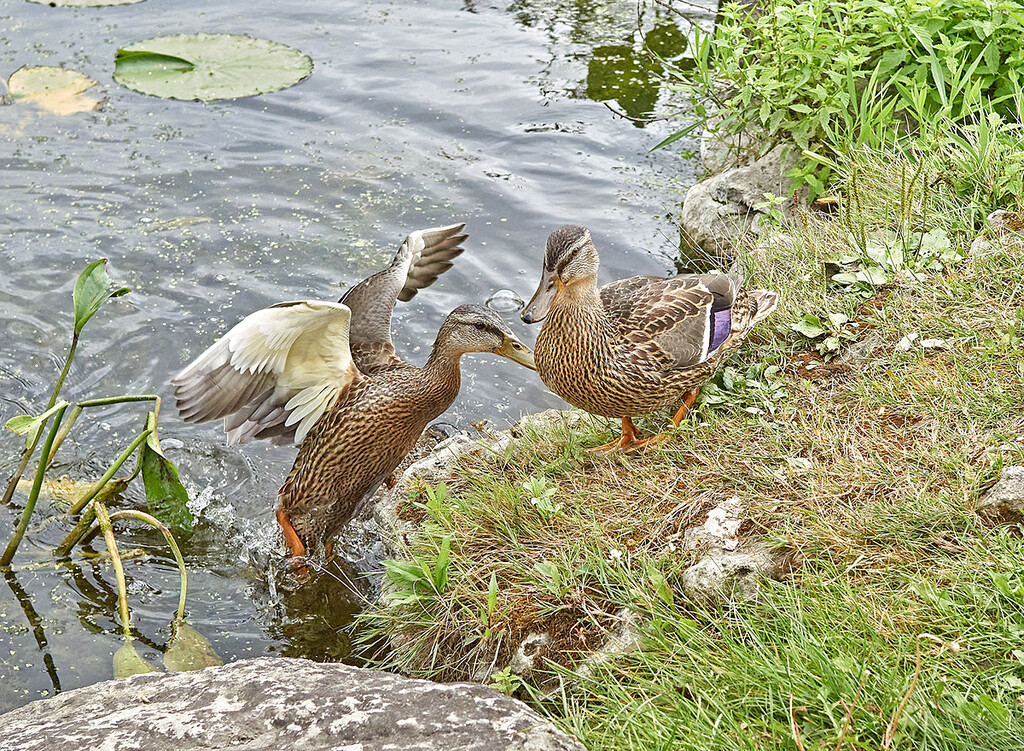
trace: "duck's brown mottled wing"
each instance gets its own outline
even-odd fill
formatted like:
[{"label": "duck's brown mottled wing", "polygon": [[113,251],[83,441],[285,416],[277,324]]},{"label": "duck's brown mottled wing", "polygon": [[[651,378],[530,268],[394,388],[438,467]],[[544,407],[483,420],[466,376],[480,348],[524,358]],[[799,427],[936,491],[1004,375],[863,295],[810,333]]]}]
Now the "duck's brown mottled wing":
[{"label": "duck's brown mottled wing", "polygon": [[649,361],[657,362],[661,368],[687,368],[703,362],[708,355],[713,313],[730,308],[738,288],[738,280],[727,274],[702,274],[698,275],[681,275],[673,278],[635,277],[605,285],[600,290],[603,305],[610,318],[615,322],[623,339],[630,342],[640,355]]},{"label": "duck's brown mottled wing", "polygon": [[342,396],[359,376],[350,354],[348,339],[350,312],[345,305],[330,302],[298,301],[278,304],[249,315],[172,379],[179,412],[186,421],[197,422],[223,418],[229,444],[246,442],[252,439],[268,439],[277,444],[301,441],[326,410]]},{"label": "duck's brown mottled wing", "polygon": [[421,230],[411,233],[401,245],[390,267],[367,278],[347,292],[341,300],[352,312],[350,335],[351,352],[357,367],[365,374],[371,374],[405,364],[397,354],[391,340],[391,317],[396,300],[408,301],[421,289],[429,286],[453,265],[452,260],[464,251],[462,244],[469,236],[461,232],[466,225],[460,223],[444,227]]}]

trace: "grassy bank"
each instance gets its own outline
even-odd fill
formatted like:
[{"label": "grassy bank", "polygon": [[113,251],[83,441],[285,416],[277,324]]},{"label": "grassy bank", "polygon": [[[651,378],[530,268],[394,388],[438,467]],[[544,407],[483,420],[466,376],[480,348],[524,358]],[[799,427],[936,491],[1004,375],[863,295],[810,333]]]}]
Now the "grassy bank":
[{"label": "grassy bank", "polygon": [[[776,229],[741,256],[752,284],[781,291],[780,308],[718,379],[703,390],[699,408],[662,446],[638,456],[591,456],[583,449],[610,440],[616,425],[588,418],[577,424],[527,424],[508,448],[465,455],[445,482],[416,487],[401,512],[423,522],[407,562],[390,565],[391,592],[366,618],[393,646],[383,663],[408,674],[439,679],[482,679],[533,702],[592,749],[943,748],[1024,748],[1024,545],[1019,524],[976,514],[979,497],[1007,465],[1024,463],[1024,247],[1012,233],[969,251],[977,208],[940,178],[944,163],[934,154],[911,158],[877,152],[849,159],[841,211],[806,216],[801,226]],[[708,604],[686,598],[679,577],[703,552],[683,545],[683,530],[703,523],[709,510],[732,496],[744,505],[743,536],[776,553],[778,581],[764,580],[757,600]],[[639,645],[628,653],[579,668],[590,652],[627,620],[639,625]],[[545,633],[517,674],[502,669],[525,633]],[[648,431],[663,429],[663,416],[640,423]]]}]

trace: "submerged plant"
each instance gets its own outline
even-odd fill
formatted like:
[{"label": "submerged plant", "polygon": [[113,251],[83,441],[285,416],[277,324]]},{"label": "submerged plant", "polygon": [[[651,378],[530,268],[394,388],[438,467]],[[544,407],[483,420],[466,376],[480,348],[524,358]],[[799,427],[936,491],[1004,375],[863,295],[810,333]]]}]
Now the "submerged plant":
[{"label": "submerged plant", "polygon": [[[188,533],[194,521],[187,507],[188,496],[173,463],[162,453],[157,431],[161,397],[154,395],[124,395],[87,400],[74,404],[58,399],[76,352],[83,327],[108,299],[129,293],[128,287],[113,289],[103,260],[90,263],[79,275],[73,290],[74,322],[71,345],[46,407],[40,414],[15,416],[5,426],[25,438],[26,445],[20,463],[7,486],[3,501],[9,503],[45,431],[46,433],[21,518],[0,558],[0,567],[9,567],[31,521],[47,470],[75,423],[86,409],[123,403],[151,403],[141,430],[104,473],[65,511],[68,517],[78,516],[77,524],[53,553],[58,557],[67,557],[75,545],[86,543],[101,533],[114,569],[117,586],[119,616],[126,644],[114,654],[114,676],[119,677],[157,670],[134,650],[124,573],[113,530],[113,521],[130,518],[160,530],[172,551],[180,573],[181,592],[164,665],[170,670],[191,669],[221,663],[205,640],[183,621],[188,579],[181,553],[170,529]],[[141,474],[150,514],[139,510],[107,511],[107,499]],[[136,466],[127,478],[115,478],[116,473],[135,454]]]}]

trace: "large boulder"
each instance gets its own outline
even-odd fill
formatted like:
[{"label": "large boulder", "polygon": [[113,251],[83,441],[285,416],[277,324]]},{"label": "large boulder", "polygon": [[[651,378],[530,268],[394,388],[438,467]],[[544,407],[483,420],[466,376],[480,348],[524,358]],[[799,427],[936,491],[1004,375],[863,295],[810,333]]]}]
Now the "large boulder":
[{"label": "large boulder", "polygon": [[0,717],[1,747],[23,751],[81,751],[85,749],[128,751],[181,751],[219,749],[311,751],[325,750],[392,751],[583,751],[583,747],[517,700],[477,684],[439,684],[338,664],[323,664],[301,659],[262,657],[189,673],[139,675],[70,691],[29,704]]},{"label": "large boulder", "polygon": [[[793,160],[788,154],[785,146],[781,145],[748,163],[727,168],[691,187],[684,198],[680,219],[683,240],[693,247],[702,249],[710,255],[725,256],[746,237],[761,235],[760,224],[767,212],[765,195],[770,194],[787,199],[779,207],[787,219],[793,219],[806,204],[807,190],[802,190],[797,203],[792,200],[792,182],[784,173],[792,166]],[[715,167],[723,167],[727,157],[716,156],[713,161]]]}]

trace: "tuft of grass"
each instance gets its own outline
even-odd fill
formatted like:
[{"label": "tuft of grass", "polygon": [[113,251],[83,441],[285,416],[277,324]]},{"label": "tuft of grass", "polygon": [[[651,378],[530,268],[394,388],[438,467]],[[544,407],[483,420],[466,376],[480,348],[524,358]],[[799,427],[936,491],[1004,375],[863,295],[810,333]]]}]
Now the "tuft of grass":
[{"label": "tuft of grass", "polygon": [[[743,254],[746,275],[755,285],[780,291],[779,309],[707,388],[695,412],[658,448],[636,456],[592,456],[583,449],[609,441],[618,425],[593,418],[525,422],[511,446],[466,454],[445,480],[442,503],[436,485],[409,499],[424,521],[408,552],[425,581],[414,598],[390,596],[363,615],[368,635],[391,643],[380,664],[424,678],[484,680],[531,701],[592,749],[962,748],[1019,749],[1024,735],[1024,548],[1019,525],[994,525],[974,513],[979,498],[1007,465],[1024,463],[1024,249],[1012,238],[996,239],[983,254],[969,254],[973,215],[941,187],[932,157],[867,152],[853,156],[839,214],[807,216],[799,228],[781,229]],[[757,601],[710,607],[688,600],[680,576],[702,553],[684,544],[684,530],[704,523],[709,509],[738,497],[746,514],[742,533],[778,554],[780,582],[765,581]],[[823,354],[820,339],[793,327],[810,316],[839,328],[838,341]],[[632,647],[624,654],[592,660],[593,651],[614,638]],[[664,430],[666,415],[640,419],[643,431]],[[627,623],[643,624],[631,640]],[[866,281],[855,275],[876,265]],[[530,633],[530,650],[517,649]]]}]

